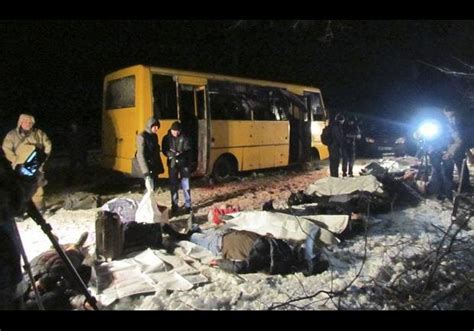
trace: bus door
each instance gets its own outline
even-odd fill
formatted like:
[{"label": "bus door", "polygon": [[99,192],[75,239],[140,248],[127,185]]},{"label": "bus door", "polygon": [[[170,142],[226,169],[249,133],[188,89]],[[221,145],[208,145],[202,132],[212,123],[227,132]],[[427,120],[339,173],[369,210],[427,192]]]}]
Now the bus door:
[{"label": "bus door", "polygon": [[306,92],[305,90],[304,96],[306,100],[307,107],[310,111],[311,129],[311,159],[314,160],[320,159],[320,160],[328,158],[328,151],[327,146],[323,145],[320,137],[323,129],[326,125],[326,116],[320,93],[312,92]]},{"label": "bus door", "polygon": [[191,170],[194,176],[201,176],[206,174],[208,163],[210,146],[209,129],[206,99],[206,85],[202,84],[196,85],[187,83],[187,84],[178,83],[178,100],[179,118],[182,124],[183,131],[188,137],[192,146],[191,159]]},{"label": "bus door", "polygon": [[310,122],[308,110],[303,100],[299,95],[284,90],[282,91],[289,99],[290,106],[289,113],[290,135],[290,149],[289,153],[290,159],[290,163],[300,163],[308,161],[311,149],[311,122]]}]

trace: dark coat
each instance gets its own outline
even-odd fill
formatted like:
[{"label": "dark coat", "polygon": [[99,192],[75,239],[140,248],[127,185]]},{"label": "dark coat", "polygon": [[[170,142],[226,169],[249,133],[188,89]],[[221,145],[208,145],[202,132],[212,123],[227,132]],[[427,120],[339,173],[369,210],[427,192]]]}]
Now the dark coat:
[{"label": "dark coat", "polygon": [[330,147],[333,148],[341,148],[345,146],[345,137],[343,128],[342,124],[338,123],[339,122],[335,122],[329,126],[331,126],[331,140]]},{"label": "dark coat", "polygon": [[190,177],[190,158],[191,146],[189,140],[185,135],[181,134],[177,137],[173,137],[170,131],[168,131],[168,134],[163,138],[162,143],[162,150],[163,154],[167,156],[167,165],[169,169],[176,169],[180,172],[182,177]]},{"label": "dark coat", "polygon": [[136,157],[141,171],[143,175],[148,173],[155,177],[164,172],[163,165],[160,156],[160,148],[157,135],[151,132],[151,126],[155,121],[152,117],[148,122],[145,130],[138,135],[136,140],[137,148],[137,153]]},{"label": "dark coat", "polygon": [[20,177],[13,171],[10,164],[7,160],[2,152],[0,152],[0,310],[9,309],[15,309],[14,302],[17,298],[17,286],[22,280],[21,260],[19,248],[20,243],[17,238],[16,234],[14,217],[21,214],[25,209],[26,203],[31,196],[30,192],[37,190],[28,188],[34,181]]},{"label": "dark coat", "polygon": [[354,146],[357,139],[360,139],[361,132],[359,127],[356,123],[350,124],[349,122],[345,122],[343,126],[343,130],[346,144],[350,146]]},{"label": "dark coat", "polygon": [[225,260],[219,260],[219,267],[227,271],[237,273],[246,273],[265,272],[271,274],[286,274],[291,272],[293,266],[295,266],[297,261],[293,254],[293,250],[284,240],[273,238],[266,236],[259,236],[254,242],[247,259],[241,261]]}]

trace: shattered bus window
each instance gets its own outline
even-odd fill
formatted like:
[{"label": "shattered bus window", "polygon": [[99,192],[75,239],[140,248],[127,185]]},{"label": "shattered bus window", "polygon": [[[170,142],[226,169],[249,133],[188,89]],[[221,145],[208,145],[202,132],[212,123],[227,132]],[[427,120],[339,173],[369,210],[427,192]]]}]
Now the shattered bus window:
[{"label": "shattered bus window", "polygon": [[227,94],[226,93],[210,92],[209,94],[210,98],[211,118],[217,120],[251,120],[251,114],[250,110],[245,108],[242,101],[242,98],[237,95]]},{"label": "shattered bus window", "polygon": [[316,93],[308,94],[305,93],[305,97],[307,102],[308,107],[310,110],[312,114],[314,122],[315,121],[323,121],[325,116],[321,101],[321,97],[320,95]]},{"label": "shattered bus window", "polygon": [[267,88],[263,87],[251,87],[250,89],[249,87],[245,96],[245,100],[252,111],[254,120],[276,120],[276,116],[272,111],[269,100],[269,92]]},{"label": "shattered bus window", "polygon": [[232,84],[225,82],[213,81],[209,83],[209,92],[210,102],[211,118],[217,120],[252,120],[251,107],[246,100],[245,94],[247,87],[242,84]]},{"label": "shattered bus window", "polygon": [[128,76],[123,78],[110,81],[107,85],[106,92],[106,103],[105,108],[106,110],[126,108],[133,107],[135,106],[135,76]]},{"label": "shattered bus window", "polygon": [[279,92],[276,90],[270,90],[269,93],[270,98],[271,110],[274,113],[276,120],[286,121],[289,117],[289,110],[290,106],[288,102],[284,96]]}]

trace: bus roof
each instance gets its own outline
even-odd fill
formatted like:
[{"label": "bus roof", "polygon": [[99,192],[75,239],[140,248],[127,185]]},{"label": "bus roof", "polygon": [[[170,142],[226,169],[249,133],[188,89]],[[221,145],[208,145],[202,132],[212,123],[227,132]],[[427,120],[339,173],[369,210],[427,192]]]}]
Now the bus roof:
[{"label": "bus roof", "polygon": [[239,77],[206,73],[191,71],[168,68],[159,67],[143,65],[137,65],[124,68],[119,70],[130,69],[134,67],[142,67],[148,69],[153,73],[157,74],[174,75],[182,75],[195,77],[209,79],[217,80],[240,83],[245,84],[275,87],[279,88],[292,89],[301,89],[312,92],[316,92],[320,93],[320,89],[311,86],[307,86],[287,83],[270,81],[247,78],[243,78]]}]

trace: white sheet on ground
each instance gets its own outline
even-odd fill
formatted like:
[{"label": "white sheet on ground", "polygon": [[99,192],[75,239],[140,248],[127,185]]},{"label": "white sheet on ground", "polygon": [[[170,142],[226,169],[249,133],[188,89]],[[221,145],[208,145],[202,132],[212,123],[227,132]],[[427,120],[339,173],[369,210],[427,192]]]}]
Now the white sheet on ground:
[{"label": "white sheet on ground", "polygon": [[327,196],[349,194],[358,191],[366,191],[372,193],[376,192],[381,193],[383,192],[381,183],[372,175],[366,175],[368,176],[348,177],[344,178],[334,177],[328,177],[318,180],[312,184],[309,185],[305,193],[309,195],[315,194],[321,196]]},{"label": "white sheet on ground", "polygon": [[304,217],[314,222],[318,225],[328,230],[333,233],[339,234],[343,232],[347,228],[349,224],[349,215],[309,215]]},{"label": "white sheet on ground", "polygon": [[419,158],[408,156],[406,157],[397,157],[393,158],[383,159],[380,163],[381,166],[388,170],[389,173],[400,173],[410,169],[411,167],[420,165],[421,162]]},{"label": "white sheet on ground", "polygon": [[157,250],[148,249],[140,253],[131,255],[125,259],[105,262],[95,268],[97,280],[98,300],[105,306],[109,305],[116,300],[133,295],[140,294],[152,293],[163,290],[186,291],[190,289],[196,284],[200,284],[207,281],[206,277],[200,274],[198,270],[190,266],[180,258],[166,254]]},{"label": "white sheet on ground", "polygon": [[176,271],[172,271],[170,272],[162,273],[158,273],[150,275],[150,277],[156,284],[157,289],[162,289],[178,291],[184,291],[189,290],[194,286]]},{"label": "white sheet on ground", "polygon": [[[290,215],[282,213],[262,211],[245,211],[232,214],[233,219],[228,221],[224,227],[239,230],[245,230],[254,232],[263,235],[270,233],[276,238],[288,240],[301,241],[305,240],[312,229],[319,226],[304,217]],[[329,245],[336,244],[340,241],[334,235],[324,228],[321,228],[319,238],[324,244]]]}]

